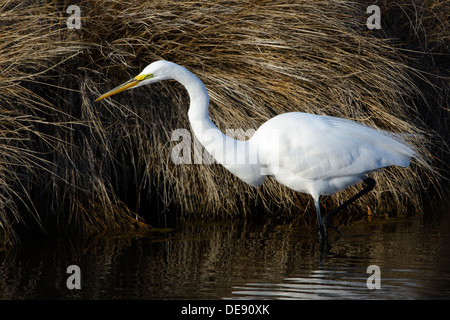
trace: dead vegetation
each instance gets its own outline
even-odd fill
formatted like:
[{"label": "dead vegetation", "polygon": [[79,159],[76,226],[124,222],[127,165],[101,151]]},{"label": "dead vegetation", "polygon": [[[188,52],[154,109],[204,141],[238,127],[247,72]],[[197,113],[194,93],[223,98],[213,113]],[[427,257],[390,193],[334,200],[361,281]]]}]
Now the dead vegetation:
[{"label": "dead vegetation", "polygon": [[[80,4],[82,29],[68,29],[66,8],[73,3],[47,0],[39,2],[0,1],[0,151],[0,224],[6,239],[13,242],[29,232],[50,230],[83,232],[128,227],[136,224],[135,213],[141,215],[147,221],[157,221],[163,208],[172,207],[182,217],[222,217],[240,214],[276,214],[286,212],[307,217],[313,211],[310,197],[289,190],[271,181],[259,189],[250,188],[218,165],[175,165],[170,159],[172,130],[189,127],[187,116],[188,98],[182,87],[171,81],[126,92],[100,103],[93,102],[100,94],[129,79],[154,60],[165,59],[186,66],[205,83],[211,97],[210,116],[220,129],[255,128],[276,114],[291,111],[300,111],[350,118],[394,132],[404,132],[420,151],[420,158],[408,169],[391,168],[374,174],[378,184],[375,190],[352,207],[352,213],[365,210],[368,203],[374,212],[420,213],[429,190],[441,192],[448,184],[448,90],[449,2],[438,0],[417,2],[410,0],[377,2],[382,10],[382,30],[367,30],[366,4],[362,2],[336,1],[84,1]],[[327,207],[336,205],[357,190],[353,188],[327,199]],[[150,210],[157,203],[159,210]]]}]

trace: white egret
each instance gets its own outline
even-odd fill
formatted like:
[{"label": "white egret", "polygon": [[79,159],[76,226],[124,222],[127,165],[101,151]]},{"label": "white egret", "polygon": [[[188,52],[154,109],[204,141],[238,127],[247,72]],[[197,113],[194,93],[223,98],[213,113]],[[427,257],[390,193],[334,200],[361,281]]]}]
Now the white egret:
[{"label": "white egret", "polygon": [[[221,164],[235,175],[252,186],[260,186],[268,175],[280,183],[296,191],[310,194],[314,201],[319,228],[320,240],[326,240],[328,220],[332,215],[373,188],[376,182],[366,175],[376,170],[388,166],[408,167],[415,152],[398,135],[370,127],[347,119],[296,112],[281,114],[263,123],[249,140],[235,140],[221,132],[213,123],[209,116],[209,96],[203,83],[192,73],[185,68],[174,63],[161,60],[148,65],[140,74],[96,99],[97,101],[128,89],[165,80],[173,79],[182,84],[188,92],[190,100],[188,116],[194,134],[207,151]],[[319,203],[320,196],[333,194],[364,180],[367,186],[361,191],[322,219]]]}]

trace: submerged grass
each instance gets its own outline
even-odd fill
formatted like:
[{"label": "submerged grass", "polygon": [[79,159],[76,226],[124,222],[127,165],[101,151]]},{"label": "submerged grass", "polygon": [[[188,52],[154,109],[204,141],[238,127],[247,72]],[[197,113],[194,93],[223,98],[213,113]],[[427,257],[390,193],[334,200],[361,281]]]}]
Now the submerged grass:
[{"label": "submerged grass", "polygon": [[[370,3],[347,1],[151,1],[84,1],[80,4],[82,29],[68,29],[66,8],[75,3],[67,1],[20,2],[0,0],[0,151],[0,225],[8,241],[15,242],[24,234],[51,230],[85,232],[137,226],[136,213],[149,222],[161,220],[163,208],[173,207],[185,217],[211,217],[288,212],[308,218],[313,209],[309,197],[292,191],[270,180],[258,190],[247,186],[218,165],[176,165],[171,161],[170,150],[177,142],[171,141],[171,131],[180,128],[190,129],[187,117],[188,97],[183,88],[172,81],[126,92],[100,103],[93,102],[99,95],[135,75],[146,65],[157,59],[165,59],[186,66],[205,83],[211,97],[210,116],[220,129],[255,129],[268,119],[282,112],[299,111],[336,116],[357,120],[389,131],[406,133],[410,142],[420,150],[420,157],[407,169],[392,168],[375,173],[377,188],[352,207],[352,212],[364,212],[369,204],[373,212],[421,212],[424,200],[430,190],[442,192],[448,184],[448,89],[449,3],[445,1],[378,1],[382,14],[382,30],[368,30],[366,8]],[[326,207],[334,206],[355,192],[357,186],[326,199]],[[149,203],[159,205],[159,210],[150,211]]]}]

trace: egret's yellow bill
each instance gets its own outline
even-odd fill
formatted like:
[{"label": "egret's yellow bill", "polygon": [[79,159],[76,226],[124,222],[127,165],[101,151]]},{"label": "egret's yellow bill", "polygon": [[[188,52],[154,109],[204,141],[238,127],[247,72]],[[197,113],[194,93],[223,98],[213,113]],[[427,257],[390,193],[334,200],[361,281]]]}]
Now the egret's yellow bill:
[{"label": "egret's yellow bill", "polygon": [[133,78],[128,81],[118,86],[97,98],[95,101],[98,101],[113,95],[121,92],[125,90],[133,87],[137,85],[141,80],[135,79],[137,78]]}]

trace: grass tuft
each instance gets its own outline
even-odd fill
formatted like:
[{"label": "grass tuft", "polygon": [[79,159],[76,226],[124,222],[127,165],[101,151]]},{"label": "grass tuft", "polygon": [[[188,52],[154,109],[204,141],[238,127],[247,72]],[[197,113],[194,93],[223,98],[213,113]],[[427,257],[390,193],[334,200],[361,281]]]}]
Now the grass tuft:
[{"label": "grass tuft", "polygon": [[[173,1],[106,1],[90,0],[80,3],[82,29],[68,29],[66,8],[73,2],[48,0],[35,3],[0,0],[0,109],[0,227],[10,243],[34,231],[91,232],[134,226],[137,213],[148,221],[157,221],[168,206],[186,217],[223,217],[241,214],[290,212],[308,217],[313,210],[311,199],[270,181],[257,190],[247,186],[218,165],[175,165],[170,159],[171,148],[177,143],[170,140],[172,131],[179,128],[189,129],[187,116],[188,98],[183,88],[172,81],[130,91],[98,103],[93,102],[100,94],[125,81],[155,60],[164,59],[186,66],[205,83],[211,97],[210,114],[220,129],[254,129],[273,116],[292,110],[350,118],[394,132],[404,132],[421,155],[408,169],[392,168],[375,173],[377,188],[352,207],[352,212],[364,212],[369,204],[373,212],[421,213],[429,191],[442,193],[448,185],[449,98],[449,1],[380,1],[382,30],[369,30],[366,25],[368,3],[348,1]],[[326,199],[325,206],[335,206],[357,191],[358,186]],[[158,212],[150,211],[148,203],[160,205]]]}]

